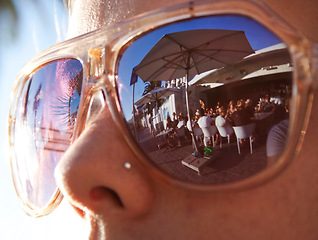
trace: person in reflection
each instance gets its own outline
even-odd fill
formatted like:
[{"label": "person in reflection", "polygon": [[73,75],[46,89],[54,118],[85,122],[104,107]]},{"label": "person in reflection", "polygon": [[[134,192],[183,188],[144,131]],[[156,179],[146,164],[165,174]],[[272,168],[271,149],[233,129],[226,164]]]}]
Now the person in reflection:
[{"label": "person in reflection", "polygon": [[219,108],[222,106],[220,101],[218,101],[214,109],[215,109],[216,112],[219,113]]},{"label": "person in reflection", "polygon": [[173,129],[176,127],[173,121],[172,121],[170,116],[168,115],[166,119],[166,130]]},{"label": "person in reflection", "polygon": [[176,135],[176,130],[177,128],[173,121],[172,121],[170,116],[168,115],[166,119],[166,130],[167,132],[165,136],[168,147],[171,147],[169,148],[176,146],[179,142],[179,140]]},{"label": "person in reflection", "polygon": [[206,105],[203,99],[199,99],[200,109],[201,109],[205,112],[206,112],[206,108],[207,110]]},{"label": "person in reflection", "polygon": [[[170,239],[183,240],[234,240],[318,240],[318,192],[317,188],[318,178],[318,149],[316,145],[318,133],[318,101],[313,101],[312,111],[310,116],[307,133],[304,137],[302,147],[296,157],[287,168],[276,177],[263,184],[233,191],[210,191],[205,188],[201,191],[185,188],[170,181],[166,181],[146,167],[127,143],[122,133],[111,116],[107,105],[96,119],[69,148],[60,161],[56,171],[57,183],[65,198],[79,214],[90,226],[90,239],[125,240],[166,240]],[[110,24],[114,24],[130,17],[177,3],[185,2],[185,0],[172,1],[168,0],[155,1],[133,0],[104,1],[100,0],[72,0],[73,7],[70,22],[70,36],[76,36]],[[287,1],[263,0],[269,5],[287,22],[308,37],[318,42],[317,20],[318,12],[317,0],[291,0]],[[228,125],[223,108],[220,116],[216,118],[216,124]],[[128,160],[132,167],[128,170],[123,167]],[[317,89],[312,91],[318,94]]]},{"label": "person in reflection", "polygon": [[178,123],[178,118],[176,112],[173,112],[173,116],[172,120],[175,125],[179,124]]},{"label": "person in reflection", "polygon": [[187,128],[190,133],[191,133],[191,132],[190,128],[191,130],[190,123],[192,126],[192,130],[195,137],[198,143],[202,143],[201,139],[203,135],[203,133],[201,129],[198,124],[198,121],[200,117],[199,113],[196,113],[192,118],[190,122],[190,117],[189,120],[187,122]]},{"label": "person in reflection", "polygon": [[260,101],[258,111],[261,112],[270,112],[274,111],[275,107],[275,104],[274,103],[270,101],[270,98],[268,94],[266,94],[264,98],[264,100]]},{"label": "person in reflection", "polygon": [[234,131],[232,126],[231,119],[227,116],[226,112],[227,112],[224,106],[221,106],[219,109],[219,114],[216,118],[215,121],[215,125],[217,128],[219,133],[220,147],[222,144],[222,137],[226,137],[232,135]]},{"label": "person in reflection", "polygon": [[183,112],[180,112],[177,119],[178,119],[178,123],[180,118],[184,120],[187,118],[183,115]]},{"label": "person in reflection", "polygon": [[215,121],[215,125],[218,127],[222,127],[230,129],[232,128],[232,125],[227,115],[226,116],[226,111],[224,107],[222,105],[219,109],[219,114],[216,118]]},{"label": "person in reflection", "polygon": [[[201,129],[204,128],[208,127],[215,124],[213,118],[208,115],[207,114],[207,113],[202,110],[203,109],[200,109],[200,113],[197,116],[199,117],[198,121],[198,125]],[[218,134],[216,140],[215,145],[218,139]],[[211,142],[212,139],[212,135],[210,138],[211,143],[212,141]]]},{"label": "person in reflection", "polygon": [[214,124],[213,118],[212,118],[209,116],[207,114],[203,109],[200,109],[199,113],[195,116],[198,116],[199,117],[198,122],[199,127],[207,127]]},{"label": "person in reflection", "polygon": [[181,116],[179,114],[178,119],[178,123],[175,130],[177,138],[178,138],[178,146],[181,146],[181,142],[180,138],[185,138],[186,136],[186,123],[185,119]]},{"label": "person in reflection", "polygon": [[154,138],[156,134],[153,123],[153,119],[151,115],[148,120],[149,125],[149,129],[150,133]]},{"label": "person in reflection", "polygon": [[289,115],[288,104],[289,106],[289,98],[288,98],[285,100],[280,101],[276,104],[275,105],[274,116],[273,120],[274,124],[276,124],[283,120],[284,120],[288,119]]},{"label": "person in reflection", "polygon": [[237,111],[236,105],[234,100],[231,100],[228,105],[228,107],[226,115],[231,119],[232,115],[232,112],[233,114],[236,110]]},{"label": "person in reflection", "polygon": [[289,119],[285,119],[271,128],[268,134],[266,146],[267,159],[267,163],[268,167],[272,166],[280,156],[285,148],[288,134],[289,124]]},{"label": "person in reflection", "polygon": [[253,115],[255,111],[255,109],[253,105],[253,103],[251,99],[246,99],[245,104],[246,111],[250,118],[252,119]]},{"label": "person in reflection", "polygon": [[208,109],[207,115],[211,117],[214,117],[215,115],[215,114],[212,107]]},{"label": "person in reflection", "polygon": [[235,126],[241,126],[249,124],[252,122],[252,118],[253,114],[252,115],[250,111],[247,110],[249,109],[245,107],[245,103],[243,99],[237,101],[237,110],[232,113],[231,116],[231,121],[234,127]]}]

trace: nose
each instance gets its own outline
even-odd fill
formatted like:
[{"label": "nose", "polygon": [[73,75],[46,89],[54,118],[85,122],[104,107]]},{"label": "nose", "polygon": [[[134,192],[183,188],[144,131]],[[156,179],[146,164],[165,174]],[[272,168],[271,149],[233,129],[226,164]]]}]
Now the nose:
[{"label": "nose", "polygon": [[129,217],[138,217],[148,212],[151,208],[154,197],[154,192],[151,177],[145,167],[138,161],[137,157],[125,142],[123,135],[118,129],[106,106],[96,118],[83,132],[80,136],[70,147],[65,153],[57,167],[55,173],[57,183],[64,196],[68,199],[70,203],[81,210],[100,215],[104,214]]}]

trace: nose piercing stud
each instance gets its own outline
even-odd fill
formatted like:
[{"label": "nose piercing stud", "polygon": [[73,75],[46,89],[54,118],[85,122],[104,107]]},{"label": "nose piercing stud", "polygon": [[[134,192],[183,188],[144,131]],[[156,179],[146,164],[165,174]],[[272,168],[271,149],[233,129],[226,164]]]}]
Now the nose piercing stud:
[{"label": "nose piercing stud", "polygon": [[125,169],[129,170],[131,168],[131,164],[129,162],[125,162],[124,167]]}]

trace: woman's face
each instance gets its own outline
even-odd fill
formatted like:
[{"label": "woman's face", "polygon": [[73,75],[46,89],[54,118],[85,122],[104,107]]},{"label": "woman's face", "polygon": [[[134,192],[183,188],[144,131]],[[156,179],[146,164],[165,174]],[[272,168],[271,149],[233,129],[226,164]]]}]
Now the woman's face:
[{"label": "woman's face", "polygon": [[[318,148],[314,145],[318,131],[318,102],[314,101],[308,129],[301,151],[289,168],[278,177],[264,185],[251,189],[234,192],[223,192],[211,193],[186,190],[168,183],[148,172],[126,143],[107,107],[101,113],[86,129],[65,154],[59,164],[56,175],[58,183],[66,198],[91,226],[91,239],[216,239],[220,240],[233,239],[277,239],[281,240],[318,239],[318,190],[314,187],[318,182]],[[70,23],[70,36],[78,35],[105,25],[118,22],[125,18],[150,10],[180,2],[184,0],[167,1],[127,0],[108,1],[76,0]],[[317,21],[318,15],[317,0],[265,0],[269,5],[288,22],[309,37],[318,41]],[[132,164],[130,170],[124,167],[127,160]]]}]

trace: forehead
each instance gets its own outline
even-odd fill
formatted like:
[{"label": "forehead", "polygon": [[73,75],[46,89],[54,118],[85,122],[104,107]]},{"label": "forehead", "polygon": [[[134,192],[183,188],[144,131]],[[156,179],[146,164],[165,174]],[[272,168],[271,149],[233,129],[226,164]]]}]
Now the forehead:
[{"label": "forehead", "polygon": [[[187,0],[176,0],[172,1],[168,0],[155,1],[143,0],[119,0],[115,1],[109,0],[67,0],[70,4],[72,12],[70,19],[69,30],[69,37],[74,37],[110,24],[113,24],[119,22],[124,19],[149,11],[168,6],[172,4],[187,2]],[[318,41],[318,31],[316,31],[316,23],[318,20],[318,9],[316,0],[304,0],[300,1],[296,0],[283,0],[279,1],[275,0],[262,0],[267,4],[277,13],[293,26],[309,37],[317,41]]]},{"label": "forehead", "polygon": [[132,16],[136,15],[136,1],[132,0],[119,0],[115,1],[101,0],[70,0],[72,4],[69,4],[70,8],[69,28],[68,33],[68,37],[74,37],[97,29],[112,24],[117,23],[123,20]]}]

